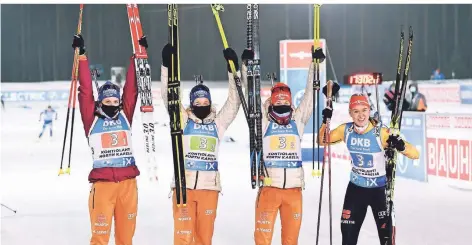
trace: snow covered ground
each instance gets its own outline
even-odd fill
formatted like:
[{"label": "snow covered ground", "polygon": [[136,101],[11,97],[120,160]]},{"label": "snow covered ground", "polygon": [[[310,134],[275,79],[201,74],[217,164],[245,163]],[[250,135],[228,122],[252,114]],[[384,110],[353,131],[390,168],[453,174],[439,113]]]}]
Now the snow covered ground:
[{"label": "snow covered ground", "polygon": [[[6,108],[6,112],[2,114],[1,137],[1,173],[0,184],[2,196],[1,202],[17,210],[16,214],[2,207],[1,212],[1,244],[6,245],[47,244],[76,245],[87,244],[91,235],[87,203],[90,185],[87,181],[87,176],[91,166],[91,158],[77,109],[73,146],[73,151],[70,176],[57,176],[61,153],[66,110],[62,107],[59,111],[59,120],[55,122],[53,139],[49,140],[48,133],[41,141],[35,142],[42,125],[38,121],[40,107],[32,110]],[[472,238],[472,226],[470,210],[472,206],[472,192],[457,190],[441,184],[429,184],[397,178],[396,193],[397,229],[397,245],[470,245]],[[224,192],[220,198],[213,245],[230,245],[253,244],[255,190],[250,188],[247,136],[247,128],[240,116],[228,131],[238,142],[223,142],[220,151],[220,167]],[[172,159],[169,132],[168,127],[157,127],[159,170],[159,183],[149,182],[143,165],[142,174],[138,179],[139,191],[139,206],[134,243],[139,245],[172,244],[173,228],[171,201],[168,197],[172,171]],[[311,164],[307,163],[305,168],[306,172],[306,189],[304,193],[304,205],[303,222],[299,240],[300,245],[315,244],[320,179],[311,177]],[[334,162],[333,167],[332,185],[333,213],[333,244],[341,244],[340,221],[343,199],[348,181],[349,165],[344,162]],[[363,226],[359,240],[362,245],[379,244],[372,215],[369,211]],[[328,196],[324,195],[320,244],[328,244],[329,238]],[[133,139],[138,163],[142,161],[143,147],[139,112],[136,116]],[[274,245],[280,244],[280,222],[277,220],[273,241]]]}]

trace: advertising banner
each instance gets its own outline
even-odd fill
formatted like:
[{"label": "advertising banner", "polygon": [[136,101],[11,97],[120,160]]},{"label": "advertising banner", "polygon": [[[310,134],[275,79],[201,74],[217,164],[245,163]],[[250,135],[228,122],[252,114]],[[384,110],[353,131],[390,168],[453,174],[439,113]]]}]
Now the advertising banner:
[{"label": "advertising banner", "polygon": [[[311,52],[311,48],[313,44],[313,40],[280,40],[280,82],[286,83],[290,87],[292,94],[293,106],[298,107],[304,95],[307,83],[309,67],[312,61]],[[306,126],[304,132],[302,147],[302,155],[303,161],[312,161],[313,157],[312,143],[307,142],[312,141],[313,135],[313,125],[313,116],[312,116]],[[320,63],[320,82],[322,88],[326,83],[326,62]],[[324,106],[324,96],[320,91],[320,104]],[[320,39],[321,47],[325,47],[326,43],[325,39]],[[317,151],[315,152],[315,160],[319,159]],[[321,109],[319,115],[321,123]],[[316,103],[313,107],[316,108]],[[320,157],[322,158],[322,152]]]},{"label": "advertising banner", "polygon": [[[420,181],[427,182],[426,160],[426,152],[424,148],[425,142],[425,133],[426,129],[425,114],[421,112],[409,112],[407,111],[403,113],[401,128],[401,134],[404,139],[417,148],[420,154],[419,159],[415,160],[410,159],[400,153],[397,156],[397,161],[396,172],[397,176]],[[390,116],[382,116],[382,123],[388,126],[390,122]]]},{"label": "advertising banner", "polygon": [[429,176],[437,176],[453,180],[468,181],[472,181],[472,115],[468,114],[435,114],[426,116],[427,130],[426,146],[427,156],[427,171]]},{"label": "advertising banner", "polygon": [[69,96],[69,91],[67,90],[43,91],[39,90],[35,91],[34,89],[30,91],[2,91],[1,95],[5,102],[13,102],[36,101],[48,101],[67,100]]},{"label": "advertising banner", "polygon": [[460,86],[457,82],[453,84],[419,84],[418,86],[419,92],[423,94],[426,98],[428,104],[438,103],[445,104],[461,104],[460,90]]}]

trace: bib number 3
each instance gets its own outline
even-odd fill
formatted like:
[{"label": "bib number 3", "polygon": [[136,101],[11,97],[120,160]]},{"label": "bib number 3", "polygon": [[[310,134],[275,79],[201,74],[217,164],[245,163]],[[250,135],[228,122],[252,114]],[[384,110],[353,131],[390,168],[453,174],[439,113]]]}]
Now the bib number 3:
[{"label": "bib number 3", "polygon": [[127,146],[128,145],[127,136],[125,132],[115,132],[111,133],[106,133],[102,134],[101,138],[102,142],[102,147],[105,148],[111,148]]},{"label": "bib number 3", "polygon": [[191,137],[190,142],[190,146],[191,150],[204,151],[211,152],[215,152],[216,148],[216,143],[217,145],[216,139],[212,138],[204,137]]},{"label": "bib number 3", "polygon": [[271,149],[274,150],[294,150],[296,146],[295,141],[295,137],[291,136],[281,136],[277,137],[273,137],[270,142]]}]

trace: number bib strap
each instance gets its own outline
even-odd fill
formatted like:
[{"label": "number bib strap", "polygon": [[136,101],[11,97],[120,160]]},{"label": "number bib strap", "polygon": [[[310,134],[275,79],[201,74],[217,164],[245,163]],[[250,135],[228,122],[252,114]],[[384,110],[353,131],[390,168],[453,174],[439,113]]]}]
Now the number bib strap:
[{"label": "number bib strap", "polygon": [[374,177],[364,177],[351,172],[350,177],[350,181],[354,184],[361,187],[366,188],[375,188],[382,187],[386,185],[386,176]]},{"label": "number bib strap", "polygon": [[268,168],[298,168],[302,167],[302,161],[266,161],[264,165]]},{"label": "number bib strap", "polygon": [[217,161],[213,162],[199,161],[189,160],[185,160],[185,164],[186,170],[201,171],[218,171],[218,163]]},{"label": "number bib strap", "polygon": [[133,157],[124,157],[120,158],[114,158],[103,160],[94,160],[93,163],[93,168],[115,167],[125,167],[134,166],[135,164],[135,158]]}]

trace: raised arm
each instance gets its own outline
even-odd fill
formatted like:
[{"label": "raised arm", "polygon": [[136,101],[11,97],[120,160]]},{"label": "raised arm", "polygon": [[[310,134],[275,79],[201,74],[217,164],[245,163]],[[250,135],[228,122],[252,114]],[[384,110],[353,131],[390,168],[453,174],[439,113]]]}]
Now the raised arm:
[{"label": "raised arm", "polygon": [[[236,87],[234,78],[232,74],[228,72],[228,78],[229,84],[228,97],[226,101],[218,113],[215,119],[215,122],[218,128],[219,137],[223,136],[226,130],[236,117],[238,113],[241,102]],[[236,72],[239,78],[241,75],[240,71]]]},{"label": "raised arm", "polygon": [[73,41],[72,46],[74,49],[79,48],[79,65],[78,69],[79,75],[78,99],[81,116],[83,123],[85,134],[87,137],[95,117],[95,103],[93,94],[93,90],[91,73],[89,67],[89,63],[85,54],[84,40],[81,35],[75,35]]},{"label": "raised arm", "polygon": [[[313,111],[313,80],[314,66],[313,62],[310,62],[309,70],[308,73],[306,86],[304,94],[298,107],[295,111],[295,115],[294,116],[296,121],[303,123],[305,126],[312,115]],[[317,59],[319,63],[323,63],[325,56],[321,48],[317,48],[314,52],[312,50],[312,59]]]},{"label": "raised arm", "polygon": [[[166,110],[168,110],[168,96],[167,92],[168,87],[169,71],[168,67],[171,65],[173,48],[170,44],[166,44],[163,49],[162,51],[162,55],[161,78],[161,96]],[[182,103],[180,109],[183,125],[181,125],[182,129],[183,129],[188,119],[188,115]],[[180,101],[182,102],[182,88],[181,86],[180,97]]]},{"label": "raised arm", "polygon": [[313,62],[311,62],[310,65],[308,73],[306,85],[304,94],[298,107],[296,108],[294,116],[296,121],[306,125],[313,112]]},{"label": "raised arm", "polygon": [[93,94],[93,90],[91,73],[89,67],[89,63],[85,54],[79,56],[79,76],[78,99],[81,116],[83,122],[84,130],[87,137],[88,133],[93,122],[95,117],[95,103]]},{"label": "raised arm", "polygon": [[[226,101],[217,115],[215,119],[215,122],[218,128],[219,138],[223,137],[224,133],[229,126],[237,116],[239,108],[241,104],[235,81],[235,78],[232,73],[228,62],[228,76],[229,86],[228,97]],[[223,51],[225,59],[233,61],[236,69],[239,69],[238,59],[235,51],[230,48]],[[237,70],[237,77],[241,80],[241,72]]]},{"label": "raised arm", "polygon": [[137,103],[138,93],[136,74],[135,69],[134,59],[135,58],[131,57],[127,72],[125,86],[124,84],[122,99],[123,111],[126,116],[129,122],[131,126],[135,109]]}]

